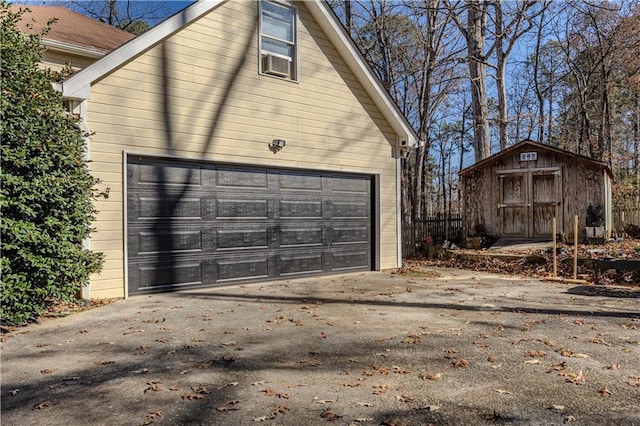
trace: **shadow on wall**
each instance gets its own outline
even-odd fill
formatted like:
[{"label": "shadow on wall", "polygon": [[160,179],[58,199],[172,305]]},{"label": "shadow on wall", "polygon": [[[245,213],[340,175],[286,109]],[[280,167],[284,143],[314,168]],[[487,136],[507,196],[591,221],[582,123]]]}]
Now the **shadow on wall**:
[{"label": "shadow on wall", "polygon": [[[168,283],[166,289],[170,290],[178,281],[176,274],[175,258],[170,251],[171,247],[176,247],[175,218],[177,212],[188,193],[189,187],[188,183],[192,180],[195,169],[190,168],[182,184],[171,179],[171,189],[182,188],[179,192],[173,194],[170,198],[166,198],[169,191],[169,180],[165,168],[158,164],[155,168],[155,177],[158,184],[156,192],[156,200],[167,200],[161,203],[157,203],[157,210],[154,215],[153,234],[156,241],[155,247],[170,249],[164,251],[160,248],[156,263],[155,283]],[[206,122],[210,123],[201,145],[200,154],[205,155],[210,149],[216,135],[217,125],[228,104],[230,95],[236,86],[240,72],[247,62],[249,55],[253,53],[253,46],[257,32],[258,22],[256,17],[250,31],[247,35],[243,47],[238,54],[231,72],[227,74],[229,78],[221,79],[215,72],[203,88],[211,88],[224,81],[225,85],[221,91],[203,91],[194,103],[190,114],[195,117],[202,113],[204,109],[197,107],[216,97],[216,105],[209,118]],[[177,155],[180,141],[176,136],[172,123],[172,118],[175,106],[172,102],[174,77],[171,73],[172,56],[165,41],[160,46],[161,59],[162,85],[161,103],[164,132],[165,153],[170,156]]]}]

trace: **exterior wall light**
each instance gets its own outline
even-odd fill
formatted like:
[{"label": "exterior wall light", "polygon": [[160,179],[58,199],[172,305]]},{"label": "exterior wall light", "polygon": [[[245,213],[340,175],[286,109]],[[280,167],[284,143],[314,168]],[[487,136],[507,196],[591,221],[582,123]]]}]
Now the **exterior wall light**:
[{"label": "exterior wall light", "polygon": [[286,146],[286,141],[281,139],[273,139],[271,143],[270,144],[270,149],[275,153],[279,151]]}]

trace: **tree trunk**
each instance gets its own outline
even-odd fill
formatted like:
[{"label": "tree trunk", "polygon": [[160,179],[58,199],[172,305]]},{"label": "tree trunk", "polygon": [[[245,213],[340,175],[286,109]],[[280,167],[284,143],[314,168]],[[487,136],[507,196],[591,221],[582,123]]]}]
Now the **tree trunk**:
[{"label": "tree trunk", "polygon": [[468,58],[471,83],[472,105],[472,110],[474,125],[474,138],[475,158],[477,162],[491,155],[487,100],[486,79],[486,59],[484,55],[486,28],[486,10],[479,0],[468,0],[467,5],[468,27],[466,32],[467,40]]}]

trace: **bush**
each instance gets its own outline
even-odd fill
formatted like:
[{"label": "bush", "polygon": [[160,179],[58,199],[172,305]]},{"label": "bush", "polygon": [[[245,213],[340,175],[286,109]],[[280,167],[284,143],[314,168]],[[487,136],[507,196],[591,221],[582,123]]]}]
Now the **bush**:
[{"label": "bush", "polygon": [[1,232],[2,256],[0,267],[2,286],[0,294],[0,320],[5,324],[20,324],[33,320],[46,309],[47,303],[56,299],[66,301],[73,299],[77,291],[88,282],[89,275],[101,269],[101,254],[84,249],[81,242],[90,235],[90,224],[94,216],[92,204],[92,189],[96,181],[89,173],[84,160],[84,139],[76,118],[66,112],[61,96],[50,85],[59,76],[51,71],[37,68],[43,52],[39,36],[25,36],[17,30],[16,25],[23,12],[13,13],[3,1],[0,7],[1,40],[0,71],[0,121],[2,125],[1,153],[2,159],[0,206],[2,211]]}]

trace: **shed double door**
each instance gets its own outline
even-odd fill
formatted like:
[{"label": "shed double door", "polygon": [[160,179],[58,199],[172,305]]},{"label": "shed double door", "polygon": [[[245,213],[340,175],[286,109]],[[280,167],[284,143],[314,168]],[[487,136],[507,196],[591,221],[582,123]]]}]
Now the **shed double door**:
[{"label": "shed double door", "polygon": [[562,213],[561,182],[561,176],[560,169],[550,169],[540,170],[531,169],[526,171],[504,172],[499,172],[499,195],[498,216],[502,236],[514,238],[541,238],[552,237],[552,220],[554,216],[558,217],[558,223],[563,223],[558,215]]}]

